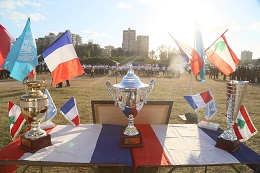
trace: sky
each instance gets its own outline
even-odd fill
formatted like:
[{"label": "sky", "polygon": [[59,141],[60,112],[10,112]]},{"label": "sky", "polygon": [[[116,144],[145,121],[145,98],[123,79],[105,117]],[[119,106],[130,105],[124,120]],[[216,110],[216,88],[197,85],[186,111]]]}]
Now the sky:
[{"label": "sky", "polygon": [[84,44],[91,40],[102,47],[110,45],[116,47],[122,47],[123,31],[129,28],[136,31],[136,35],[149,35],[149,49],[156,51],[160,46],[164,45],[168,47],[177,47],[169,33],[178,40],[192,47],[194,43],[194,24],[196,20],[199,24],[205,49],[209,47],[221,34],[228,30],[225,34],[228,43],[239,59],[242,51],[246,50],[253,52],[253,59],[260,59],[260,0],[0,0],[0,22],[15,39],[20,36],[29,16],[31,20],[31,27],[35,38],[43,37],[51,32],[55,33],[62,32],[68,29],[73,33],[81,35]]}]

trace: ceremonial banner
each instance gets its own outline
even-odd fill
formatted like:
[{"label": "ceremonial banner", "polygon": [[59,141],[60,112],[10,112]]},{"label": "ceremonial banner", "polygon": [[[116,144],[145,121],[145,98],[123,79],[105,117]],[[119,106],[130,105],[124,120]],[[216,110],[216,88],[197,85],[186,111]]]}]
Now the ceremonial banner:
[{"label": "ceremonial banner", "polygon": [[196,112],[197,110],[197,109],[205,107],[207,103],[209,103],[213,98],[210,92],[208,91],[203,92],[198,94],[188,96],[184,96],[184,98],[190,105]]},{"label": "ceremonial banner", "polygon": [[60,108],[60,110],[63,115],[69,122],[75,126],[78,126],[80,123],[80,119],[77,108],[75,99],[76,98],[72,97]]},{"label": "ceremonial banner", "polygon": [[[4,62],[5,61],[8,54],[10,50],[12,45],[15,41],[15,40],[4,27],[0,24],[0,46],[1,44],[0,49],[0,68]],[[1,67],[0,70],[2,69]]]},{"label": "ceremonial banner", "polygon": [[15,42],[10,51],[5,61],[2,66],[2,67],[10,72],[10,76],[15,79],[21,82],[25,79],[33,69],[34,67],[38,65],[37,49],[34,37],[33,36],[31,27],[30,18],[28,18],[27,22],[22,34],[19,37]]},{"label": "ceremonial banner", "polygon": [[226,75],[230,75],[232,73],[236,70],[236,66],[239,64],[239,60],[235,54],[229,46],[223,33],[214,43],[213,45],[209,47],[206,51],[206,54],[209,61],[217,67],[220,71]]},{"label": "ceremonial banner", "polygon": [[182,56],[185,61],[190,63],[191,69],[194,75],[195,75],[200,72],[204,65],[204,61],[203,60],[200,56],[196,50],[183,43],[178,41],[178,40],[171,36],[172,38],[175,42],[178,47],[180,52]]},{"label": "ceremonial banner", "polygon": [[17,135],[20,131],[26,120],[25,119],[21,112],[21,108],[10,101],[9,102],[8,111],[9,117],[10,129],[10,133],[13,140],[15,139]]},{"label": "ceremonial banner", "polygon": [[69,33],[67,31],[62,35],[51,45],[43,52],[44,61],[45,61],[53,77],[53,82],[52,82],[54,86],[59,83],[63,81],[71,79],[84,73],[84,71],[81,65],[77,56],[70,37]]},{"label": "ceremonial banner", "polygon": [[240,142],[244,142],[248,140],[250,138],[257,133],[257,130],[252,122],[246,109],[242,104],[240,107],[240,109],[238,115],[236,119],[236,121],[233,126],[234,130],[235,133],[237,137],[240,141]]}]

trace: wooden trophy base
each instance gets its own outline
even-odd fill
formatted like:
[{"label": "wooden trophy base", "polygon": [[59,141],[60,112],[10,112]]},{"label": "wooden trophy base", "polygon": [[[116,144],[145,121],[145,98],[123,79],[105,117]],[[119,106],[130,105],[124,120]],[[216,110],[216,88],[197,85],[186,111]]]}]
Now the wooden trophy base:
[{"label": "wooden trophy base", "polygon": [[143,147],[142,140],[142,136],[140,132],[139,133],[139,134],[132,136],[128,136],[123,133],[123,132],[122,130],[121,137],[121,147],[126,148],[139,148]]},{"label": "wooden trophy base", "polygon": [[21,143],[20,148],[22,148],[31,153],[34,153],[39,150],[45,147],[52,145],[51,140],[51,136],[52,135],[48,134],[45,136],[34,140],[25,138],[25,135],[21,136]]},{"label": "wooden trophy base", "polygon": [[239,140],[232,141],[226,140],[220,137],[218,137],[217,142],[215,146],[222,149],[227,151],[231,153],[235,152],[239,147]]}]

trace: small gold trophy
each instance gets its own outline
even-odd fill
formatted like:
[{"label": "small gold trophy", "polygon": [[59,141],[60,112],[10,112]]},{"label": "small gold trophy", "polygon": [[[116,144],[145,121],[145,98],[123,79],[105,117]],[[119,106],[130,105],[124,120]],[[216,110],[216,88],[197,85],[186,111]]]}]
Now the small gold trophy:
[{"label": "small gold trophy", "polygon": [[42,148],[52,145],[51,142],[51,138],[50,134],[48,134],[42,129],[39,126],[46,116],[46,115],[48,108],[48,99],[47,95],[43,94],[41,90],[40,89],[44,84],[46,88],[46,85],[44,81],[26,81],[25,83],[24,81],[26,94],[21,95],[20,104],[22,114],[29,123],[30,123],[31,129],[23,135],[21,137],[21,143],[20,147],[32,153],[33,153]]},{"label": "small gold trophy", "polygon": [[[123,78],[121,82],[122,83],[112,85],[109,80],[106,82],[106,86],[108,93],[112,96],[115,101],[115,104],[117,104],[128,119],[128,125],[121,135],[121,147],[142,147],[142,136],[140,132],[134,125],[134,119],[135,117],[142,108],[147,99],[151,93],[154,87],[155,82],[151,79],[150,84],[145,84],[140,81],[139,77],[138,77],[134,74],[134,70],[132,69],[132,65],[130,65],[128,72]],[[115,90],[115,97],[113,94],[112,90]]]}]

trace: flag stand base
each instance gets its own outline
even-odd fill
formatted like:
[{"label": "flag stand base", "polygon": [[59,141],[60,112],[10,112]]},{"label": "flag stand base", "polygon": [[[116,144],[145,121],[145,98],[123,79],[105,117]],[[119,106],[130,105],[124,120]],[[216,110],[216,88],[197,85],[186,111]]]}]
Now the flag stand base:
[{"label": "flag stand base", "polygon": [[21,141],[20,148],[22,148],[31,153],[34,153],[39,150],[48,146],[52,145],[51,140],[51,136],[52,135],[48,134],[45,136],[34,140],[25,138],[25,135],[21,136]]},{"label": "flag stand base", "polygon": [[205,121],[203,121],[203,120],[199,122],[198,125],[200,128],[204,128],[216,131],[219,127],[219,124],[214,123]]}]

